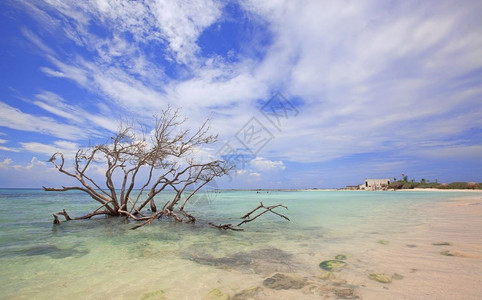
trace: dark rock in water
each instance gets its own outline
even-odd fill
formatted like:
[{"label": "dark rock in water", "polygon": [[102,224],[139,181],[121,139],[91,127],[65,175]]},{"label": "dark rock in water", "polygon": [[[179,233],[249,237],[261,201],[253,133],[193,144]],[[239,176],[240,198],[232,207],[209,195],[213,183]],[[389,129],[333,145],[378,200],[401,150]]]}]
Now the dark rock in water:
[{"label": "dark rock in water", "polygon": [[19,251],[18,254],[26,256],[46,255],[47,255],[53,252],[61,250],[59,248],[53,245],[40,245],[33,247],[29,248]]},{"label": "dark rock in water", "polygon": [[352,288],[344,288],[340,289],[336,289],[333,291],[336,296],[342,299],[358,299],[359,297],[355,295],[354,289]]},{"label": "dark rock in water", "polygon": [[446,250],[446,251],[439,252],[443,255],[448,256],[465,257],[465,255],[457,251],[450,250]]},{"label": "dark rock in water", "polygon": [[88,253],[88,250],[84,250],[80,251],[73,248],[61,249],[54,245],[40,245],[33,247],[29,248],[18,251],[16,251],[17,256],[18,255],[30,256],[45,255],[49,256],[54,259],[60,259],[72,256],[76,256],[77,257],[82,256]]},{"label": "dark rock in water", "polygon": [[221,257],[219,258],[207,255],[205,256],[191,256],[190,258],[191,260],[200,264],[214,266],[224,266],[228,267],[244,265],[248,265],[251,263],[251,259],[247,257],[243,256],[239,256]]},{"label": "dark rock in water", "polygon": [[418,247],[415,245],[411,244],[407,244],[406,247],[413,248]]},{"label": "dark rock in water", "polygon": [[331,280],[332,285],[335,286],[342,286],[347,284],[347,281],[342,279],[335,279]]},{"label": "dark rock in water", "polygon": [[432,244],[432,245],[437,246],[448,246],[452,245],[448,242],[435,242],[433,243]]},{"label": "dark rock in water", "polygon": [[259,287],[256,287],[252,288],[246,289],[240,292],[235,294],[234,296],[229,299],[233,300],[238,300],[257,299],[261,299],[260,295],[258,295],[262,292],[263,288]]},{"label": "dark rock in water", "polygon": [[401,280],[405,277],[404,276],[397,273],[394,273],[392,277],[393,279],[397,280]]},{"label": "dark rock in water", "polygon": [[288,289],[300,289],[305,285],[306,281],[304,278],[297,276],[289,276],[284,274],[278,273],[277,273],[271,277],[264,280],[263,285],[269,288],[277,290]]},{"label": "dark rock in water", "polygon": [[255,250],[248,252],[240,252],[224,257],[217,257],[207,254],[200,255],[196,253],[186,254],[185,258],[200,264],[214,266],[221,268],[243,268],[253,270],[257,273],[263,273],[277,271],[287,271],[291,270],[291,259],[292,255],[280,249],[274,248],[264,248],[266,249]]},{"label": "dark rock in water", "polygon": [[346,263],[340,260],[328,260],[321,262],[319,266],[323,269],[329,271],[337,271],[341,269],[346,266]]},{"label": "dark rock in water", "polygon": [[336,258],[334,259],[339,260],[346,260],[347,258],[347,256],[342,254],[340,254],[334,257]]}]

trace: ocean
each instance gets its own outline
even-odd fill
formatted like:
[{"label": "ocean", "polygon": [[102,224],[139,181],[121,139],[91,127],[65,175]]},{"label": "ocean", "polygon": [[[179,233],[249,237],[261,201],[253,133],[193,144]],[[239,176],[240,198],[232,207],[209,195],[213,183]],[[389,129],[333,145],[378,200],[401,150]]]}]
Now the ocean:
[{"label": "ocean", "polygon": [[[52,214],[65,209],[72,217],[84,215],[97,207],[96,203],[83,193],[77,192],[58,193],[32,189],[1,189],[0,194],[0,299],[299,299],[378,298],[409,299],[414,290],[406,290],[430,274],[463,258],[439,254],[454,247],[454,235],[433,227],[443,218],[440,207],[456,198],[467,197],[468,193],[423,191],[401,192],[335,191],[221,191],[200,194],[185,209],[198,218],[196,224],[182,224],[165,221],[158,221],[135,230],[130,229],[138,223],[120,218],[99,217],[91,220],[68,221],[54,226]],[[266,214],[251,222],[243,225],[244,231],[225,231],[209,226],[208,221],[217,224],[240,223],[239,217],[256,207],[261,202],[266,205],[284,204],[288,209],[280,207],[275,210],[289,217],[290,222],[272,214]],[[342,263],[339,269],[328,270],[321,267],[320,263],[331,259]],[[374,280],[374,274],[384,274],[390,277],[390,284]],[[419,290],[422,299],[430,299],[429,291],[438,292],[435,282],[433,289]],[[480,283],[482,272],[478,267],[473,272],[473,284]],[[482,241],[469,235],[467,239],[474,239],[471,245],[480,246]],[[471,197],[481,198],[482,193],[470,193]],[[423,270],[417,260],[425,262]],[[462,297],[470,300],[471,292]],[[475,266],[481,265],[478,258]]]}]

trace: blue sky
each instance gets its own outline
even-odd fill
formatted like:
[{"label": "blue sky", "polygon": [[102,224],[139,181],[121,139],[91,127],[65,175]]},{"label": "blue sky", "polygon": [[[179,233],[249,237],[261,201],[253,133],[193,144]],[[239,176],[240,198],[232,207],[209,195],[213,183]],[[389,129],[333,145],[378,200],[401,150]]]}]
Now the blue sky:
[{"label": "blue sky", "polygon": [[200,156],[211,157],[241,155],[244,163],[229,177],[215,182],[222,188],[326,188],[357,184],[370,177],[400,178],[403,172],[416,180],[423,178],[442,182],[482,180],[482,1],[361,1],[101,1],[19,1],[7,0],[0,3],[0,187],[36,187],[70,183],[46,162],[54,152],[61,151],[71,158],[78,148],[111,136],[121,118],[145,123],[169,104],[181,108],[189,126],[195,127],[210,117],[213,133],[219,133],[219,142],[199,151]]}]

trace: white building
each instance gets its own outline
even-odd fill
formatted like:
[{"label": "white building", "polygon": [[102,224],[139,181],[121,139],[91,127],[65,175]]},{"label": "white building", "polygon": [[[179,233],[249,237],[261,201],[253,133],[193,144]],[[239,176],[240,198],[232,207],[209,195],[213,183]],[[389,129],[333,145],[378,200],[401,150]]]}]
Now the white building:
[{"label": "white building", "polygon": [[365,179],[365,180],[364,184],[360,185],[360,190],[379,190],[386,189],[390,184],[390,179],[386,178],[387,179]]}]

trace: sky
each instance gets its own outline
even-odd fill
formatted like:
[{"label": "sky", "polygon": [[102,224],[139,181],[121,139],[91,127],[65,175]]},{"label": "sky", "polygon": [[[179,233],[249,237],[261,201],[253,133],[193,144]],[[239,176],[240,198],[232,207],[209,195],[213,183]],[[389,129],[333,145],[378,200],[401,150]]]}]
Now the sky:
[{"label": "sky", "polygon": [[200,150],[206,157],[242,160],[232,174],[214,182],[218,188],[332,188],[361,184],[365,178],[401,178],[404,173],[411,179],[443,182],[464,181],[482,182],[482,1],[285,1],[281,0],[259,1],[195,1],[5,0],[0,2],[0,188],[58,186],[71,182],[46,162],[54,152],[61,152],[71,159],[78,149],[109,138],[117,129],[121,119],[146,123],[170,104],[187,117],[186,126],[194,129],[209,118],[212,132],[219,134],[219,141]]}]

